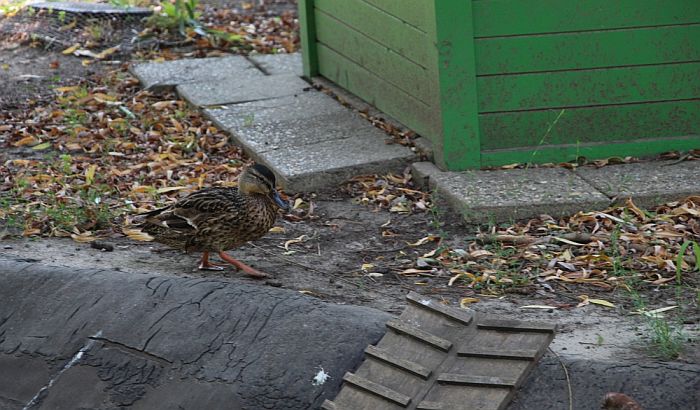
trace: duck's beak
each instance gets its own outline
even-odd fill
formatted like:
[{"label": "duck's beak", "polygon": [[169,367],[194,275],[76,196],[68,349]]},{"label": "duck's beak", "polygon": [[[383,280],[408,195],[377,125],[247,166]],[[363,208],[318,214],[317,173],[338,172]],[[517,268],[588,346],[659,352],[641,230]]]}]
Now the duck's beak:
[{"label": "duck's beak", "polygon": [[282,199],[279,195],[277,191],[273,189],[271,193],[271,196],[274,201],[279,207],[285,211],[289,211],[289,204],[283,200]]}]

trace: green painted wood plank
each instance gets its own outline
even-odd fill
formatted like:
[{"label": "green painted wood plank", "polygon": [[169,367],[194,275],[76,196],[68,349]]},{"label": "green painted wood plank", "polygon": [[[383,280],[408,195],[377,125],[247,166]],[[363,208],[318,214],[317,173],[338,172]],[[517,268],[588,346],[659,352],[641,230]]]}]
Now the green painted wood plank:
[{"label": "green painted wood plank", "polygon": [[506,111],[570,107],[688,99],[696,98],[700,93],[700,63],[677,64],[574,71],[478,77],[479,109],[480,113]]},{"label": "green painted wood plank", "polygon": [[682,135],[700,135],[700,100],[696,100],[610,106],[591,107],[560,110],[552,110],[483,114],[479,116],[482,150],[486,150],[547,145],[633,140],[643,138],[672,137]]},{"label": "green painted wood plank", "polygon": [[425,33],[387,13],[383,12],[362,0],[315,0],[316,8],[334,17],[399,54],[424,67],[434,64],[429,58],[429,48],[433,47]]},{"label": "green painted wood plank", "polygon": [[474,12],[474,31],[476,37],[506,36],[541,33],[568,32],[649,26],[700,23],[700,1],[696,0],[588,0],[584,1],[576,0],[474,0],[473,4]]},{"label": "green painted wood plank", "polygon": [[476,40],[477,70],[478,75],[595,68],[695,61],[700,61],[700,24],[695,25],[660,27],[611,31],[601,31],[514,37],[485,38]]},{"label": "green painted wood plank", "polygon": [[431,28],[430,16],[432,15],[429,2],[425,0],[364,0],[364,1],[385,12],[415,27],[424,32],[428,32]]},{"label": "green painted wood plank", "polygon": [[438,132],[436,108],[427,105],[388,83],[367,70],[344,57],[322,44],[318,44],[319,62],[319,70],[320,74],[385,112],[416,132],[421,135],[433,139]]},{"label": "green painted wood plank", "polygon": [[617,156],[622,157],[629,156],[640,157],[649,156],[671,151],[687,151],[693,149],[700,149],[700,136],[686,136],[682,137],[630,141],[619,143],[613,141],[597,144],[571,144],[563,146],[541,146],[537,150],[521,149],[486,151],[482,151],[482,167],[498,166],[516,163],[556,163],[573,161],[580,157],[584,157],[589,160],[609,158]]},{"label": "green painted wood plank", "polygon": [[435,36],[438,54],[438,73],[440,96],[440,113],[442,128],[442,144],[433,150],[436,161],[440,166],[449,170],[462,170],[480,166],[480,141],[477,104],[476,66],[472,26],[472,1],[456,0],[436,0],[434,4],[436,27]]},{"label": "green painted wood plank", "polygon": [[299,0],[298,8],[300,31],[300,38],[302,53],[303,72],[305,77],[310,78],[318,74],[318,57],[316,47],[316,30],[314,18],[314,0]]},{"label": "green painted wood plank", "polygon": [[405,92],[429,105],[434,105],[437,97],[435,88],[428,81],[428,75],[425,69],[402,56],[372,40],[319,10],[316,11],[316,34],[319,42],[340,54]]}]

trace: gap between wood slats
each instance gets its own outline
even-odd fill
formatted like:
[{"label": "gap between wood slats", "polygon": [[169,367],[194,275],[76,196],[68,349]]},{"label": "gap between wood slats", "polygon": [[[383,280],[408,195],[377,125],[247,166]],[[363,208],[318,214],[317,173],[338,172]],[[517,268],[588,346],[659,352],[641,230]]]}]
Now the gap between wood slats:
[{"label": "gap between wood slats", "polygon": [[695,22],[672,24],[645,25],[603,29],[589,29],[564,31],[538,32],[518,34],[483,36],[474,36],[475,40],[509,38],[527,37],[548,36],[552,35],[573,34],[583,33],[604,32],[610,32],[630,30],[650,29],[674,27],[692,26],[700,24],[700,20]]},{"label": "gap between wood slats", "polygon": [[[409,4],[411,0],[399,0],[394,2],[394,7],[390,6],[391,2],[388,2],[380,0],[360,0],[378,10],[396,18],[404,23],[425,34],[427,34],[427,29],[419,26],[416,21],[422,18],[424,20],[431,17],[428,13],[427,9],[425,6],[427,0],[418,0],[414,1],[414,4]],[[405,10],[409,12],[416,12],[415,15],[410,18],[402,16],[398,14],[399,10]],[[417,9],[422,7],[422,10]],[[408,20],[415,20],[413,22]],[[389,10],[391,8],[394,10]]]},{"label": "gap between wood slats", "polygon": [[620,106],[641,105],[663,103],[685,102],[694,101],[700,101],[700,99],[694,98],[684,98],[682,99],[650,100],[649,101],[603,104],[579,105],[561,106],[557,106],[541,108],[536,108],[522,109],[498,111],[480,112],[479,115],[505,114],[510,113],[518,113],[535,112],[553,110],[588,108],[592,108],[609,107]]},{"label": "gap between wood slats", "polygon": [[668,66],[677,65],[700,63],[699,59],[693,59],[693,60],[643,64],[637,64],[621,65],[584,68],[557,69],[533,71],[511,72],[504,73],[482,74],[477,74],[477,79],[481,78],[502,77],[537,74],[559,73],[566,72],[577,72],[588,71],[603,70],[620,69],[640,67]]}]

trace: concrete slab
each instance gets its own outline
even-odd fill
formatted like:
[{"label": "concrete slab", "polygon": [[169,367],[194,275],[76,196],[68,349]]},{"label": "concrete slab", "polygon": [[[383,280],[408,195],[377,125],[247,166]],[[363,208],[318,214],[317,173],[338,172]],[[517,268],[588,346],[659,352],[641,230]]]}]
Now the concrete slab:
[{"label": "concrete slab", "polygon": [[204,113],[223,129],[236,130],[245,127],[274,123],[279,123],[291,120],[302,120],[332,114],[342,114],[350,112],[330,97],[320,92],[310,91],[284,97],[221,106],[203,109]]},{"label": "concrete slab", "polygon": [[301,53],[292,53],[290,54],[266,54],[250,55],[249,59],[255,63],[264,71],[269,75],[276,75],[293,74],[299,76],[301,76],[303,72]]},{"label": "concrete slab", "polygon": [[135,16],[140,17],[152,15],[153,10],[143,7],[121,7],[111,4],[79,2],[39,2],[30,4],[28,6],[35,9],[52,10],[56,12],[62,11],[70,13],[93,15],[106,14],[116,16]]},{"label": "concrete slab", "polygon": [[327,189],[335,189],[339,184],[353,176],[371,173],[385,173],[391,171],[400,171],[418,158],[416,154],[406,147],[396,144],[386,144],[384,138],[376,134],[380,130],[374,129],[370,132],[356,133],[354,137],[344,139],[327,141],[308,146],[284,148],[266,152],[261,155],[252,155],[255,159],[273,168],[282,179],[282,184],[292,192],[304,192]]},{"label": "concrete slab", "polygon": [[311,89],[309,84],[296,75],[280,75],[278,76],[266,76],[249,80],[238,78],[229,78],[225,81],[211,81],[192,83],[185,83],[177,86],[178,93],[185,99],[192,104],[199,107],[215,105],[231,104],[282,97],[301,94]]},{"label": "concrete slab", "polygon": [[252,79],[265,77],[264,73],[243,56],[228,56],[215,58],[197,59],[188,59],[160,62],[137,63],[131,66],[130,70],[139,80],[146,89],[157,90],[169,90],[180,84],[184,84],[196,82],[211,83],[215,84],[219,83],[242,82]]},{"label": "concrete slab", "polygon": [[485,171],[443,172],[429,162],[413,163],[414,177],[418,182],[437,190],[439,197],[444,199],[469,222],[480,223],[524,219],[546,213],[555,217],[568,215],[584,210],[603,209],[609,205],[609,199],[575,174],[563,168],[541,168]]},{"label": "concrete slab", "polygon": [[[296,409],[319,408],[324,399],[334,397],[342,382],[342,375],[360,363],[364,346],[375,343],[383,336],[389,315],[372,309],[328,304],[293,291],[233,280],[121,273],[117,271],[55,267],[0,257],[0,374],[0,405],[8,409],[26,408],[33,396],[42,391],[32,408],[47,409],[100,408],[167,408]],[[312,383],[321,368],[331,377],[321,384]]]},{"label": "concrete slab", "polygon": [[296,148],[300,155],[306,156],[310,153],[316,152],[316,144],[328,141],[356,137],[360,134],[371,135],[380,142],[386,139],[386,135],[350,111],[346,110],[336,113],[309,118],[294,119],[256,124],[248,126],[226,127],[213,116],[211,117],[217,125],[228,131],[239,145],[262,156],[269,151],[287,148]]},{"label": "concrete slab", "polygon": [[610,198],[614,198],[622,202],[631,196],[637,205],[647,207],[684,198],[691,195],[700,195],[700,161],[654,161],[628,164],[612,165],[599,168],[587,167],[581,167],[574,172]]}]

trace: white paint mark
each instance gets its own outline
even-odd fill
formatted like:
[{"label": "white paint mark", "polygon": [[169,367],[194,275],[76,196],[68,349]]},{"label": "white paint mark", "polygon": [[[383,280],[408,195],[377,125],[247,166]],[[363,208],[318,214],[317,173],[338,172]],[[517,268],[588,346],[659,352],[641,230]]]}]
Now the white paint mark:
[{"label": "white paint mark", "polygon": [[429,306],[431,304],[431,300],[429,299],[424,299],[419,301],[422,305]]},{"label": "white paint mark", "polygon": [[23,410],[27,410],[36,405],[42,392],[47,390],[52,387],[59,377],[66,371],[72,367],[83,357],[84,353],[88,350],[94,345],[96,341],[94,338],[98,338],[102,336],[102,331],[100,330],[87,341],[86,343],[71,359],[49,382],[38,391],[34,396],[23,408]]},{"label": "white paint mark", "polygon": [[327,380],[331,378],[329,374],[325,372],[323,368],[319,366],[320,370],[319,371],[315,376],[313,380],[312,385],[316,386],[323,385]]}]

